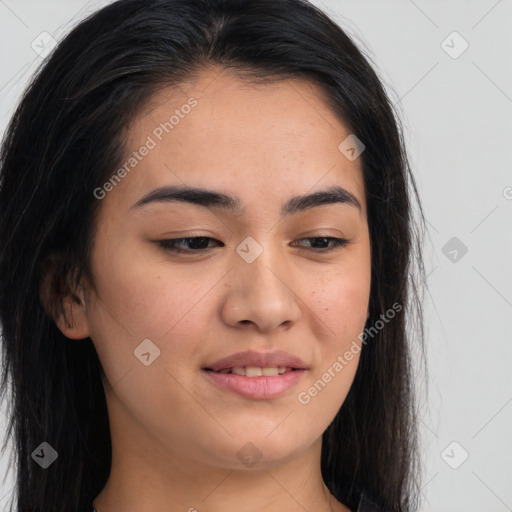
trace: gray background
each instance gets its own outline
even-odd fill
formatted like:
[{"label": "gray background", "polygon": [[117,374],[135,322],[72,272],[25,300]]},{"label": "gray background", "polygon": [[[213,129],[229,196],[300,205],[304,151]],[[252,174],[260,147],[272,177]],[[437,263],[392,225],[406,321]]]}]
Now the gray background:
[{"label": "gray background", "polygon": [[[511,59],[512,37],[512,0],[453,1],[399,0],[363,1],[313,1],[328,11],[355,40],[374,63],[401,115],[410,156],[428,223],[428,234],[424,250],[428,277],[425,300],[429,373],[427,386],[418,386],[423,412],[421,425],[424,459],[423,512],[499,512],[512,511],[512,376],[512,276],[512,214],[512,76]],[[41,58],[38,53],[45,49],[45,31],[57,40],[87,14],[110,2],[0,0],[0,130],[2,134],[21,92]],[[0,460],[0,476],[7,474],[0,486],[0,511],[5,505],[14,485],[7,456]],[[4,414],[0,415],[0,433],[3,429]]]}]

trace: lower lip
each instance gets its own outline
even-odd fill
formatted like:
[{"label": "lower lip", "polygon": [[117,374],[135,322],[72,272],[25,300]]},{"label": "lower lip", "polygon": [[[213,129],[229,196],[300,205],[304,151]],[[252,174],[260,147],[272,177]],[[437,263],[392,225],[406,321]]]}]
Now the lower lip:
[{"label": "lower lip", "polygon": [[294,370],[275,376],[270,376],[248,377],[234,374],[220,373],[212,371],[201,370],[203,374],[213,382],[222,388],[246,397],[256,399],[268,399],[276,397],[295,386],[307,370]]}]

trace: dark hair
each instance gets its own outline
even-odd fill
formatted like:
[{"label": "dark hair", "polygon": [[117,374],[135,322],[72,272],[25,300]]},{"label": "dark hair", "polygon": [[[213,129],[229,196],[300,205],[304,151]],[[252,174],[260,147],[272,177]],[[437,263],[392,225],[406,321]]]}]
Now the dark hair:
[{"label": "dark hair", "polygon": [[[53,322],[61,296],[84,278],[95,288],[89,264],[99,204],[92,191],[106,182],[123,159],[127,127],[155,92],[164,86],[178,85],[212,65],[256,83],[301,77],[320,86],[334,112],[366,147],[361,155],[371,244],[371,290],[368,326],[372,326],[395,303],[405,306],[363,346],[355,378],[343,405],[323,435],[321,470],[328,489],[342,502],[354,508],[362,489],[387,511],[412,511],[418,508],[421,466],[419,462],[418,411],[414,390],[412,348],[424,348],[424,332],[419,283],[424,271],[420,255],[421,239],[410,199],[413,191],[424,219],[406,154],[399,118],[369,60],[326,14],[304,0],[121,0],[105,7],[79,24],[63,39],[29,84],[5,134],[1,151],[0,202],[0,317],[3,327],[2,396],[13,395],[7,433],[16,454],[16,510],[26,512],[64,512],[88,510],[108,479],[111,461],[111,442],[100,360],[90,339],[70,343]],[[32,461],[31,452],[45,440],[61,454],[57,463],[44,470]],[[45,311],[40,295],[41,279],[51,271],[54,307]],[[406,315],[416,320],[414,333],[407,333]]]}]

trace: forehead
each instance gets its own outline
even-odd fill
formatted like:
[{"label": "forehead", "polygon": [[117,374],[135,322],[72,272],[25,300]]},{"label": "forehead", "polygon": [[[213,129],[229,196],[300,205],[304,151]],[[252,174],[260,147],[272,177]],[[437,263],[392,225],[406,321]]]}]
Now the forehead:
[{"label": "forehead", "polygon": [[365,210],[364,186],[360,158],[350,162],[337,147],[351,133],[334,112],[327,106],[323,89],[303,79],[290,79],[256,85],[219,69],[205,71],[181,85],[161,89],[152,97],[132,123],[127,134],[126,163],[131,156],[133,165],[116,191],[117,201],[123,199],[132,204],[153,188],[173,184],[208,187],[232,191],[237,197],[287,197],[294,193],[303,194],[317,186],[341,185],[356,195]]}]

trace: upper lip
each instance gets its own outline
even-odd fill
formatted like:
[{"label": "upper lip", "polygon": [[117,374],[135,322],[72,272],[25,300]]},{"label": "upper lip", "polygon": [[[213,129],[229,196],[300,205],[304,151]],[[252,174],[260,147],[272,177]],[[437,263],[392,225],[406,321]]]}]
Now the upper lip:
[{"label": "upper lip", "polygon": [[235,367],[245,367],[250,366],[263,368],[266,367],[290,367],[296,369],[307,369],[305,363],[299,358],[283,351],[275,351],[266,353],[254,351],[245,351],[243,352],[238,352],[207,365],[202,369],[209,369],[214,371],[218,371]]}]

